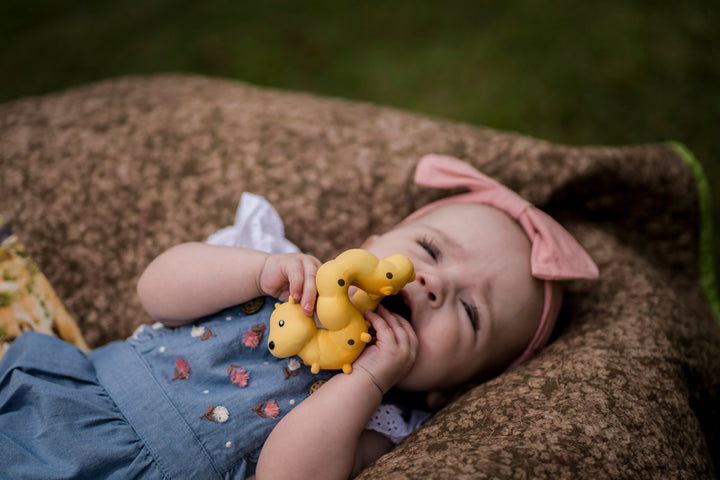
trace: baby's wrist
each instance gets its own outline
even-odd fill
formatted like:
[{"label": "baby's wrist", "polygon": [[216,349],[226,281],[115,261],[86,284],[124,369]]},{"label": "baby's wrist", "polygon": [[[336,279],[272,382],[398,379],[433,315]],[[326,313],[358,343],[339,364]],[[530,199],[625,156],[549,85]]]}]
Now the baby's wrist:
[{"label": "baby's wrist", "polygon": [[[373,381],[372,377],[368,375],[361,369],[354,368],[350,374],[338,374],[333,376],[318,392],[322,392],[329,397],[323,396],[323,398],[331,398],[330,402],[335,404],[339,401],[345,405],[346,407],[352,405],[352,411],[356,414],[364,418],[364,414],[369,418],[370,414],[382,403],[383,395],[381,388]],[[312,402],[314,397],[321,398],[313,394],[307,399]],[[367,418],[361,422],[364,427]]]},{"label": "baby's wrist", "polygon": [[260,263],[258,269],[255,273],[255,281],[257,290],[260,296],[270,295],[269,293],[264,291],[262,285],[263,275],[267,266],[268,261],[271,256],[271,254],[264,252],[260,252],[264,257]]},{"label": "baby's wrist", "polygon": [[379,393],[380,397],[384,396],[384,394],[394,385],[386,385],[387,381],[385,381],[365,368],[361,365],[357,365],[359,366],[353,368],[352,374],[354,374],[367,384],[367,388],[374,389]]}]

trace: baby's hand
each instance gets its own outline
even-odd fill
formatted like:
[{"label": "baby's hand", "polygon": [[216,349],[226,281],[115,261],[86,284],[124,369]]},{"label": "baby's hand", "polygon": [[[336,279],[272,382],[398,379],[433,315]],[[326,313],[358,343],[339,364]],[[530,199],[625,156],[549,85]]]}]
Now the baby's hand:
[{"label": "baby's hand", "polygon": [[408,321],[379,305],[376,312],[367,311],[365,317],[372,325],[376,333],[376,339],[375,343],[366,347],[362,354],[353,364],[353,374],[357,371],[370,376],[371,380],[375,383],[383,394],[409,373],[415,361],[418,343],[417,336]]},{"label": "baby's hand", "polygon": [[318,259],[310,255],[295,253],[279,254],[268,256],[260,273],[257,280],[260,291],[268,295],[284,300],[291,297],[302,306],[304,313],[309,316],[313,313],[317,292],[315,280],[316,273],[321,263]]}]

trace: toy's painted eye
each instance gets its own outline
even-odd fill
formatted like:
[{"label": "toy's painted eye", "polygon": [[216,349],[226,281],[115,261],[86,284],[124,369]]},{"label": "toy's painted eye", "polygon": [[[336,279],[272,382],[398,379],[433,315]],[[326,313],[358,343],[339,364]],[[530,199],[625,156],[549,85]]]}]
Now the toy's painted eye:
[{"label": "toy's painted eye", "polygon": [[353,339],[349,339],[347,342],[348,344],[352,346],[352,345],[356,344],[355,343]]},{"label": "toy's painted eye", "polygon": [[285,325],[285,321],[283,320],[279,320],[278,325],[279,327],[283,327]]},{"label": "toy's painted eye", "polygon": [[392,279],[393,277],[393,276],[392,272],[387,272],[386,274],[386,278],[388,279]]}]

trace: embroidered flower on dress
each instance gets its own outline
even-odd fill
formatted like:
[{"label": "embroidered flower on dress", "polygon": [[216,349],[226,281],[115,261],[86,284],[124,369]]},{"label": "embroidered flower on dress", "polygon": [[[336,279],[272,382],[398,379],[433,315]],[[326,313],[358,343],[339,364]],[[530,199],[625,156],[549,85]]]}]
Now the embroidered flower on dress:
[{"label": "embroidered flower on dress", "polygon": [[301,366],[300,362],[295,358],[291,358],[287,363],[287,367],[282,367],[285,375],[284,379],[286,380],[292,377],[297,376],[300,372],[298,371]]},{"label": "embroidered flower on dress", "polygon": [[243,344],[247,347],[252,348],[256,348],[259,344],[260,341],[257,334],[256,333],[252,331],[248,331],[245,335],[242,341]]},{"label": "embroidered flower on dress", "polygon": [[212,422],[218,422],[222,423],[226,422],[229,418],[229,412],[227,408],[223,406],[212,406],[208,408],[206,413],[200,417],[208,420]]},{"label": "embroidered flower on dress", "polygon": [[264,332],[267,328],[265,324],[251,328],[245,335],[243,339],[243,343],[246,347],[253,348],[257,347],[262,340],[264,336]]},{"label": "embroidered flower on dress", "polygon": [[221,423],[226,422],[229,418],[229,412],[227,408],[223,406],[216,406],[212,412],[212,416],[216,421]]},{"label": "embroidered flower on dress", "polygon": [[210,329],[203,326],[194,325],[191,329],[190,336],[197,339],[199,336],[201,341],[205,341],[211,337],[217,337]]},{"label": "embroidered flower on dress", "polygon": [[235,384],[242,388],[246,387],[250,376],[248,372],[240,366],[232,365],[228,368],[228,373],[231,377],[231,381]]},{"label": "embroidered flower on dress", "polygon": [[263,418],[271,418],[273,419],[278,417],[280,413],[280,410],[275,400],[270,399],[266,402],[262,402],[255,407],[255,408],[250,409]]},{"label": "embroidered flower on dress", "polygon": [[269,400],[266,405],[263,411],[268,417],[273,418],[277,418],[280,412],[280,410],[277,404],[274,400]]},{"label": "embroidered flower on dress", "polygon": [[174,380],[181,379],[185,379],[189,378],[189,372],[190,368],[186,361],[181,358],[177,358],[174,363],[176,367],[175,370],[175,376],[171,379]]}]

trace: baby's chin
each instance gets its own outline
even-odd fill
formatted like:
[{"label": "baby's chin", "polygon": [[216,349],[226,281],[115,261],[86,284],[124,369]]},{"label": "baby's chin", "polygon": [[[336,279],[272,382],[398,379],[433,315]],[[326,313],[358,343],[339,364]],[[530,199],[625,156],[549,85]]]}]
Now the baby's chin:
[{"label": "baby's chin", "polygon": [[447,386],[443,380],[439,378],[433,378],[433,374],[428,372],[416,365],[411,370],[406,377],[399,381],[395,386],[396,389],[409,393],[426,393],[432,391],[444,390]]}]

